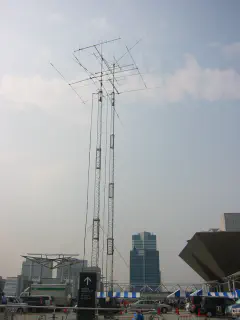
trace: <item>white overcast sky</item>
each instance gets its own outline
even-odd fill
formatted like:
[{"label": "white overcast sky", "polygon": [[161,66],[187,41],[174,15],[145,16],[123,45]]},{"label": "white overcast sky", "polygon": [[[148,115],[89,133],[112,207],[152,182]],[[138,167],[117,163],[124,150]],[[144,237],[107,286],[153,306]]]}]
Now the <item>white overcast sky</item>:
[{"label": "white overcast sky", "polygon": [[[88,103],[83,104],[50,65],[49,60],[70,80],[79,79],[84,76],[72,57],[73,50],[102,40],[121,37],[120,43],[103,47],[107,56],[123,54],[125,45],[130,47],[139,39],[143,40],[131,51],[148,85],[159,89],[117,96],[116,107],[122,122],[116,120],[115,244],[128,263],[131,246],[131,235],[136,232],[149,231],[157,234],[163,281],[198,282],[200,278],[177,256],[188,240],[196,232],[219,226],[221,214],[225,212],[240,212],[239,170],[240,156],[239,148],[240,52],[240,2],[236,0],[192,0],[72,1],[0,0],[0,214],[1,220],[0,245],[0,276],[13,276],[20,273],[21,264],[20,255],[29,252],[59,252],[83,254],[83,241],[85,214],[91,96],[92,88],[76,88]],[[123,281],[128,281],[129,270],[116,252],[115,267],[115,279]],[[94,160],[91,166],[91,183],[89,221],[88,228],[91,229],[93,197],[92,193]],[[130,78],[124,88],[132,89],[143,86],[137,78]],[[87,238],[88,260],[91,252],[91,230]],[[90,57],[80,57],[93,68]]]}]

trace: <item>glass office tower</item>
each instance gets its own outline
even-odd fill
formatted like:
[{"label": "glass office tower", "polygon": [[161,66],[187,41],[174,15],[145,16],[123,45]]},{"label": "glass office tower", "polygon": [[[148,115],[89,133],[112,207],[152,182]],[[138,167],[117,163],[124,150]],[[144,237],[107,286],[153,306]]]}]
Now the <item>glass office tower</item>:
[{"label": "glass office tower", "polygon": [[159,252],[157,249],[156,239],[156,235],[148,232],[141,232],[143,233],[136,234],[132,236],[132,249],[130,252],[130,283],[134,290],[138,291],[147,286],[153,289],[157,288],[160,284],[160,273]]}]

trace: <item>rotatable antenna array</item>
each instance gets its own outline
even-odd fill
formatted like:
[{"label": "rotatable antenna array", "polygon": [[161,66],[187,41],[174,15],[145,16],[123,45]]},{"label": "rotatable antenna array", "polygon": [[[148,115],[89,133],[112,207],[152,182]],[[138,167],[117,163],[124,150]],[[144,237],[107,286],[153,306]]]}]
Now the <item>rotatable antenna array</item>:
[{"label": "rotatable antenna array", "polygon": [[[51,63],[52,66],[69,86],[75,92],[82,103],[87,103],[78,92],[76,88],[79,85],[87,85],[93,83],[97,90],[94,94],[98,96],[97,103],[96,146],[95,165],[94,198],[92,229],[92,241],[91,266],[95,267],[99,267],[100,251],[100,231],[103,230],[103,242],[106,235],[100,219],[101,203],[102,177],[101,178],[102,170],[103,157],[102,150],[103,122],[103,104],[110,102],[111,107],[110,119],[109,152],[109,166],[108,189],[108,219],[106,261],[106,287],[113,292],[114,262],[114,251],[115,247],[114,240],[114,208],[115,186],[115,115],[120,119],[116,109],[116,95],[122,94],[128,92],[148,89],[143,77],[132,55],[131,51],[141,40],[137,41],[131,48],[126,47],[125,52],[119,57],[112,56],[111,61],[104,56],[103,49],[107,45],[111,45],[120,40],[119,38],[102,42],[78,49],[73,52],[73,56],[74,60],[82,70],[86,73],[87,77],[76,81],[68,82],[59,70]],[[121,82],[132,76],[139,76],[145,88],[121,91]],[[85,65],[78,56],[78,53],[86,52],[95,58],[99,65],[99,69],[90,71],[90,67]],[[128,57],[130,61],[124,64],[120,62]],[[84,240],[84,254],[86,244]],[[86,217],[88,213],[88,203],[87,208]],[[102,270],[104,264],[102,260]]]}]

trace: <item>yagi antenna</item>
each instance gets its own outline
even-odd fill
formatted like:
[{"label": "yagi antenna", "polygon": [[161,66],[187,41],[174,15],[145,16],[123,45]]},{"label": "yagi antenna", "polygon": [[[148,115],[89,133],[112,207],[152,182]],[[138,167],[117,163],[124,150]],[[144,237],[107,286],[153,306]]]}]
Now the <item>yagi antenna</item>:
[{"label": "yagi antenna", "polygon": [[[139,39],[133,46],[129,48],[130,52],[142,39]],[[124,57],[127,55],[128,51],[126,51],[119,59],[118,57],[117,63]]]},{"label": "yagi antenna", "polygon": [[53,64],[53,63],[50,62],[50,64],[55,70],[62,78],[65,82],[75,93],[81,101],[84,105],[86,103],[83,99],[78,93],[66,79],[63,75]]},{"label": "yagi antenna", "polygon": [[135,60],[134,60],[132,55],[130,51],[126,45],[126,48],[128,52],[128,53],[130,56],[132,60],[134,65],[138,72],[143,82],[146,89],[147,89],[147,86],[144,80],[142,75],[139,70],[138,66],[136,65]]},{"label": "yagi antenna", "polygon": [[121,40],[120,36],[119,38],[117,38],[110,40],[101,42],[97,44],[91,45],[86,47],[80,48],[74,51],[74,53],[80,51],[81,51],[92,48],[94,47],[103,45],[108,43],[113,42],[120,40]]}]

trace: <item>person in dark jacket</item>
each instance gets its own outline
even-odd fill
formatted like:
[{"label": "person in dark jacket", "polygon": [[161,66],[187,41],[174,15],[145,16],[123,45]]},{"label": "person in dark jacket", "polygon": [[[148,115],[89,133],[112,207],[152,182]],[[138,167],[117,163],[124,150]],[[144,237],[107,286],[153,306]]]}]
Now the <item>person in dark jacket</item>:
[{"label": "person in dark jacket", "polygon": [[136,320],[144,320],[144,315],[143,317],[142,311],[137,310],[139,311],[137,311]]},{"label": "person in dark jacket", "polygon": [[2,305],[7,304],[7,299],[4,293],[5,292],[2,292],[2,296],[1,303]]}]

